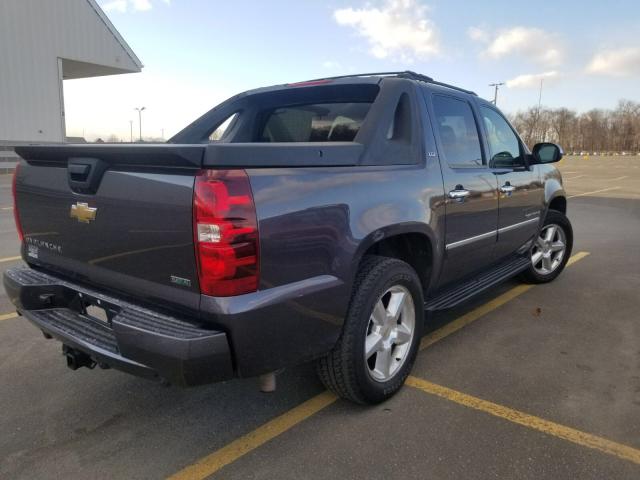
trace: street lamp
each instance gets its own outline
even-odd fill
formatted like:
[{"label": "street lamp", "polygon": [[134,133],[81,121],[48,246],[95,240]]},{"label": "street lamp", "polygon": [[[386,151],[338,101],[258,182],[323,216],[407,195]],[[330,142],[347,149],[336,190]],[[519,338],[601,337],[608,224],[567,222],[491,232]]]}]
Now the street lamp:
[{"label": "street lamp", "polygon": [[503,82],[499,82],[495,83],[492,83],[488,85],[494,87],[495,87],[494,93],[494,97],[493,104],[497,106],[498,90],[500,86],[505,85],[505,83]]},{"label": "street lamp", "polygon": [[142,111],[143,111],[147,108],[143,106],[144,107],[135,107],[134,110],[138,111],[139,117],[139,141],[142,142],[142,136],[141,117]]}]

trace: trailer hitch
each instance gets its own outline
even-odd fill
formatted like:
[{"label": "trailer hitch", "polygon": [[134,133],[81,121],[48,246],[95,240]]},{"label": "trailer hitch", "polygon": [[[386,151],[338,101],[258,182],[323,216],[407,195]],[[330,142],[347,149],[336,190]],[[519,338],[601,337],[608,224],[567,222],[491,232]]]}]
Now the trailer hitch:
[{"label": "trailer hitch", "polygon": [[62,352],[66,359],[68,368],[72,370],[76,370],[79,368],[84,367],[92,369],[97,365],[97,362],[90,357],[90,356],[83,352],[63,344],[62,348]]}]

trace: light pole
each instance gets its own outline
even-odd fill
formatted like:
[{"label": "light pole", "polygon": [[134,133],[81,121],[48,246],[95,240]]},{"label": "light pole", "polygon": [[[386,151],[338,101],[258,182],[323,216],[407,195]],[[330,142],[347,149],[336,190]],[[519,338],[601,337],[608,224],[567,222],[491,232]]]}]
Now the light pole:
[{"label": "light pole", "polygon": [[134,110],[138,111],[139,117],[139,141],[142,142],[142,134],[141,119],[142,111],[143,111],[147,108],[143,106],[144,107],[135,107]]},{"label": "light pole", "polygon": [[129,120],[130,126],[130,143],[133,143],[133,120]]},{"label": "light pole", "polygon": [[499,82],[495,83],[492,83],[488,85],[494,87],[494,97],[493,104],[497,106],[497,102],[498,94],[499,87],[505,84],[504,82]]}]

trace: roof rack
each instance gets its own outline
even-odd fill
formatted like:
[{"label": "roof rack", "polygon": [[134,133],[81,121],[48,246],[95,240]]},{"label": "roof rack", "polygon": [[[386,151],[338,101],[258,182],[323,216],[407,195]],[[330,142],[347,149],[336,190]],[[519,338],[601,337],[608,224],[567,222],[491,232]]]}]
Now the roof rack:
[{"label": "roof rack", "polygon": [[403,71],[398,71],[378,72],[355,74],[327,77],[310,80],[304,83],[326,80],[334,80],[346,78],[376,76],[393,76],[410,79],[448,88],[452,89],[476,96],[478,95],[475,92],[442,82],[437,81],[430,77],[422,74],[407,70]]}]

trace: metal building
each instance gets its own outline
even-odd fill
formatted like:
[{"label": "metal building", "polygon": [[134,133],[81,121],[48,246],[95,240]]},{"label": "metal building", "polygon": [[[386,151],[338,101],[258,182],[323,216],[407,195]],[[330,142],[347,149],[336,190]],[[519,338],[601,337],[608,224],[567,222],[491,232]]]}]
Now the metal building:
[{"label": "metal building", "polygon": [[7,146],[28,142],[63,142],[65,138],[64,102],[62,80],[136,72],[141,72],[142,64],[94,0],[0,0],[0,149],[4,146],[5,154],[0,150],[0,157],[7,157]]}]

